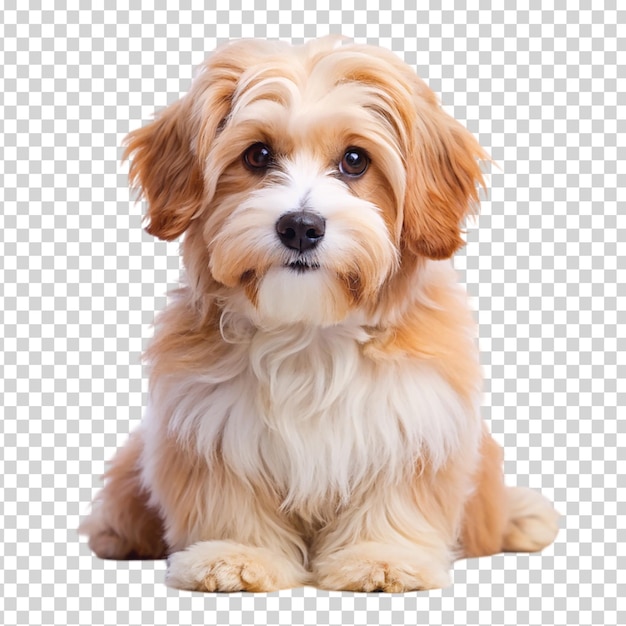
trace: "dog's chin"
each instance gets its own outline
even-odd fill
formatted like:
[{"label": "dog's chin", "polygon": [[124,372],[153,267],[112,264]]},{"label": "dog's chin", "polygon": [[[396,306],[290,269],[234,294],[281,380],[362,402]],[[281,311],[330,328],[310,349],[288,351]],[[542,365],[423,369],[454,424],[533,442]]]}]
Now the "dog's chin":
[{"label": "dog's chin", "polygon": [[350,311],[350,301],[337,276],[323,266],[305,261],[296,261],[284,266],[271,268],[259,282],[256,298],[256,312],[258,324],[269,327],[278,327],[291,324],[302,324],[323,327],[338,324],[346,318]]}]

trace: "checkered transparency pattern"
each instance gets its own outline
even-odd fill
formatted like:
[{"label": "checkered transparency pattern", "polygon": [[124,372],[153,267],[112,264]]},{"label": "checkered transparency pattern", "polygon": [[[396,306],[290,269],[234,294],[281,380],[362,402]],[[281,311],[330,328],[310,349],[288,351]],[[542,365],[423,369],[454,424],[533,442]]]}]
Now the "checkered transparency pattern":
[{"label": "checkered transparency pattern", "polygon": [[[626,52],[617,30],[626,28],[626,14],[615,1],[509,1],[496,11],[486,2],[420,2],[420,11],[356,0],[312,2],[231,2],[225,11],[183,1],[175,11],[162,2],[105,3],[105,10],[87,9],[89,3],[4,0],[0,25],[1,218],[2,419],[0,423],[3,550],[0,604],[4,624],[567,624],[626,624],[625,548],[626,349],[626,213],[623,200],[626,177]],[[105,562],[95,558],[74,531],[99,483],[106,462],[140,420],[147,388],[138,357],[151,333],[150,323],[180,274],[177,245],[155,241],[141,230],[141,206],[132,203],[127,184],[127,166],[120,164],[122,138],[188,89],[194,69],[219,42],[238,37],[282,38],[296,43],[331,31],[391,48],[417,69],[441,98],[446,110],[468,126],[496,161],[481,217],[468,227],[468,245],[455,260],[476,307],[486,382],[483,413],[506,450],[505,468],[511,482],[541,489],[564,514],[557,543],[539,555],[504,555],[456,563],[453,588],[394,596],[323,592],[308,588],[269,594],[200,595],[166,589],[163,562]]]}]

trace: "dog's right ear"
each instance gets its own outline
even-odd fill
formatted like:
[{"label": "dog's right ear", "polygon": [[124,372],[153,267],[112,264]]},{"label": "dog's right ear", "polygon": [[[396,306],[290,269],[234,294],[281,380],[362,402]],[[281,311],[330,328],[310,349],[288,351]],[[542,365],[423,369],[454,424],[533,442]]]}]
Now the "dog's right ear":
[{"label": "dog's right ear", "polygon": [[213,141],[230,110],[233,95],[238,81],[248,63],[241,63],[232,44],[213,53],[196,78],[189,93],[181,99],[157,114],[156,119],[148,125],[130,133],[124,141],[126,147],[123,158],[131,158],[129,174],[131,185],[138,189],[148,203],[146,232],[164,240],[174,240],[187,229],[191,220],[210,199],[204,183],[204,157],[198,155],[200,143],[204,152]]},{"label": "dog's right ear", "polygon": [[155,120],[146,126],[132,132],[126,137],[124,159],[131,157],[129,176],[131,185],[138,189],[148,204],[146,229],[148,233],[165,240],[173,240],[185,231],[192,217],[199,209],[204,199],[204,188],[202,170],[192,146],[193,124],[189,111],[188,95],[159,113]]}]

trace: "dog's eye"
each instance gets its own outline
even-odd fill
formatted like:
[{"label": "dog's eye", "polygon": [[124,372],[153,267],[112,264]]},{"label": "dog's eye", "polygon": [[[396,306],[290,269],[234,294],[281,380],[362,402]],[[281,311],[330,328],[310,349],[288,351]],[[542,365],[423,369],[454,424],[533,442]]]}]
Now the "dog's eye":
[{"label": "dog's eye", "polygon": [[355,147],[347,149],[339,165],[339,168],[342,174],[351,177],[358,177],[364,174],[370,162],[369,158],[364,150]]},{"label": "dog's eye", "polygon": [[272,152],[268,146],[260,142],[254,144],[247,149],[244,154],[243,157],[244,162],[248,168],[254,171],[261,171],[267,169],[272,162],[273,158]]}]

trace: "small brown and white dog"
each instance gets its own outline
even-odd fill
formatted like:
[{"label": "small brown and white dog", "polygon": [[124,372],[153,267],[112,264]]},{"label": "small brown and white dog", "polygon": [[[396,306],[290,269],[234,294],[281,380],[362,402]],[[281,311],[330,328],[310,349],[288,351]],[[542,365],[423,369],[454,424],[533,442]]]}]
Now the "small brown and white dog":
[{"label": "small brown and white dog", "polygon": [[478,161],[487,158],[473,136],[443,111],[430,89],[394,53],[327,37],[298,48],[280,42],[238,41],[217,50],[203,66],[189,93],[127,139],[131,178],[147,200],[148,233],[165,240],[182,239],[185,281],[159,318],[147,357],[150,368],[150,398],[144,422],[112,461],[103,488],[81,528],[94,552],[102,558],[168,558],[167,584],[184,589],[210,591],[266,591],[310,584],[329,589],[397,592],[446,586],[453,559],[509,551],[536,551],[554,541],[558,517],[548,500],[528,489],[504,487],[501,452],[479,416],[481,378],[472,316],[449,259],[462,243],[460,223],[476,206],[483,179]]}]

